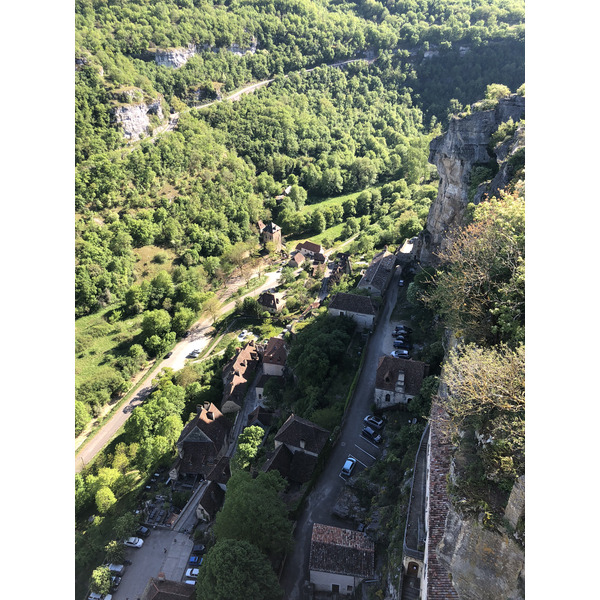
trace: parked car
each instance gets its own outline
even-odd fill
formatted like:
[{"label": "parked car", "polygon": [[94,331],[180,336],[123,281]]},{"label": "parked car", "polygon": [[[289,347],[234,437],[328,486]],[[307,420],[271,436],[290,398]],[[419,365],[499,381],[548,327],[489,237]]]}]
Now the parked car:
[{"label": "parked car", "polygon": [[141,548],[143,544],[143,540],[141,538],[135,537],[129,537],[124,543],[125,546],[135,548]]},{"label": "parked car", "polygon": [[405,358],[405,359],[409,358],[409,351],[401,347],[395,346],[398,349],[392,352],[391,356],[395,358]]},{"label": "parked car", "polygon": [[186,572],[186,577],[191,579],[195,579],[197,578],[199,573],[199,569],[197,568],[188,568]]},{"label": "parked car", "polygon": [[398,282],[398,286],[401,287],[404,285],[404,280],[400,279]]},{"label": "parked car", "polygon": [[361,433],[362,436],[371,441],[377,444],[381,443],[382,439],[381,435],[377,433],[370,427],[364,427]]},{"label": "parked car", "polygon": [[403,351],[400,353],[404,353],[408,354],[408,349],[407,351],[405,347],[404,349],[405,343],[405,342],[399,340],[395,340],[393,344],[393,347],[397,349],[401,349]]},{"label": "parked car", "polygon": [[183,335],[182,337],[185,338],[187,338],[190,334],[189,330],[188,332],[187,330]]},{"label": "parked car", "polygon": [[[150,529],[144,526],[140,526],[137,531],[138,536],[141,537],[145,538],[149,536],[150,534]],[[157,475],[156,473],[155,476]]]},{"label": "parked car", "polygon": [[165,356],[165,359],[167,359],[171,357],[173,353],[172,352],[168,352]]},{"label": "parked car", "polygon": [[111,587],[112,589],[116,589],[119,585],[121,581],[122,578],[118,576],[111,576]]},{"label": "parked car", "polygon": [[194,349],[188,354],[188,358],[195,358],[200,354],[200,350],[198,349]]},{"label": "parked car", "polygon": [[352,473],[354,469],[356,463],[356,459],[350,456],[346,459],[346,460],[343,467],[342,466],[341,474],[343,475],[350,476]]},{"label": "parked car", "polygon": [[195,554],[203,554],[205,551],[206,550],[205,545],[201,544],[195,544],[192,549],[192,553]]},{"label": "parked car", "polygon": [[185,584],[191,585],[195,585],[196,584],[196,580],[192,579],[186,579],[185,582]]},{"label": "parked car", "polygon": [[203,557],[194,554],[192,555],[191,555],[188,562],[190,565],[199,566],[201,565],[203,561]]},{"label": "parked car", "polygon": [[404,331],[408,333],[412,333],[413,331],[411,328],[404,325],[397,325],[395,328],[396,331]]},{"label": "parked car", "polygon": [[384,425],[384,421],[380,418],[373,415],[367,415],[364,419],[365,425],[372,428],[376,430],[381,430]]},{"label": "parked car", "polygon": [[123,575],[125,570],[125,566],[122,564],[114,564],[112,563],[108,565],[109,570],[112,576],[113,575],[121,576]]}]

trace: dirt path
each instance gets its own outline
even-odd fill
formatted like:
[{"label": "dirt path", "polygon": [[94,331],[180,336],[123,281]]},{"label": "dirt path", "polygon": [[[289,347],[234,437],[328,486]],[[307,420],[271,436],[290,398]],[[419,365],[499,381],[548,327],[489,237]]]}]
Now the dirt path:
[{"label": "dirt path", "polygon": [[[132,386],[133,394],[130,401],[116,410],[113,416],[102,426],[76,455],[75,460],[75,471],[80,472],[117,433],[129,417],[134,408],[142,404],[150,393],[152,386],[152,381],[164,368],[169,367],[176,371],[184,367],[187,355],[194,349],[198,348],[202,351],[208,344],[214,331],[213,318],[203,315],[190,329],[189,337],[180,341],[174,348],[170,357],[150,367],[150,374],[143,384],[137,387]],[[254,290],[240,297],[242,299],[248,296],[255,296],[276,285],[279,280],[280,272],[267,273],[267,279],[265,283]],[[219,299],[231,297],[244,283],[243,279],[237,278],[230,281],[223,290]],[[222,305],[219,310],[219,317],[235,307],[236,298]],[[137,382],[143,377],[144,371],[136,376]],[[79,438],[79,447],[85,440],[82,434]]]}]

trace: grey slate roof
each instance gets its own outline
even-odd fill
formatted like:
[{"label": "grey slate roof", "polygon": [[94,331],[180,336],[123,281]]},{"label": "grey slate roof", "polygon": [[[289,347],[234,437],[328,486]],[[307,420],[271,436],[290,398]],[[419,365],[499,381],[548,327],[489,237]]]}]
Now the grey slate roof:
[{"label": "grey slate roof", "polygon": [[329,308],[366,315],[375,315],[375,310],[371,300],[368,296],[364,296],[346,293],[338,292],[333,298],[329,304]]},{"label": "grey slate roof", "polygon": [[304,450],[318,454],[323,448],[329,436],[329,431],[307,420],[292,414],[282,426],[276,435],[275,440],[294,447],[300,447],[300,441],[304,440],[305,443]]}]

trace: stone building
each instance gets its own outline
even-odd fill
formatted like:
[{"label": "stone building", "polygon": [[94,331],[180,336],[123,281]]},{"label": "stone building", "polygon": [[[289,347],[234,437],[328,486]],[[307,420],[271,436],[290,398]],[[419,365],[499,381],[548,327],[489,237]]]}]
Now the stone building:
[{"label": "stone building", "polygon": [[363,532],[329,526],[314,522],[312,532],[309,563],[310,581],[315,591],[343,595],[352,595],[359,584],[365,579],[373,577],[375,566],[374,551],[374,542]]},{"label": "stone building", "polygon": [[376,376],[374,399],[377,409],[383,409],[398,405],[405,405],[419,392],[423,379],[428,375],[429,367],[426,363],[409,359],[396,358],[389,356],[382,356],[379,360]]}]

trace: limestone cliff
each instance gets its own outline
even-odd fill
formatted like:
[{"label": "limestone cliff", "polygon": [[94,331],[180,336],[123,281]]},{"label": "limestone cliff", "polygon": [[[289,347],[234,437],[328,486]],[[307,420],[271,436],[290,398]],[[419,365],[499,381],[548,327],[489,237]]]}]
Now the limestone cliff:
[{"label": "limestone cliff", "polygon": [[160,96],[152,101],[143,101],[143,91],[136,88],[132,88],[115,94],[120,103],[114,107],[113,111],[114,119],[121,127],[125,138],[131,141],[135,141],[139,139],[143,136],[151,133],[151,124],[150,117],[155,114],[159,121],[164,121],[164,114],[162,108]]},{"label": "limestone cliff", "polygon": [[[203,51],[210,50],[214,52],[218,52],[219,48],[211,47],[206,43],[201,46],[191,44],[186,47],[162,49],[157,49],[155,53],[155,61],[158,65],[176,69],[182,67],[194,55]],[[237,43],[234,43],[226,50],[238,56],[242,56],[247,53],[255,54],[257,47],[257,42],[256,38],[252,37],[247,47]]]},{"label": "limestone cliff", "polygon": [[[512,119],[515,123],[524,118],[525,108],[525,97],[513,95],[499,101],[494,109],[475,112],[461,119],[456,118],[451,121],[447,133],[433,140],[430,145],[430,162],[436,165],[440,179],[438,194],[430,209],[426,225],[415,245],[415,255],[422,264],[436,264],[436,252],[443,248],[448,231],[463,224],[464,213],[469,201],[476,203],[486,194],[493,194],[505,186],[511,175],[510,170],[511,162],[506,160],[510,155],[516,153],[522,145],[522,136],[516,134],[514,143],[503,143],[496,149],[490,149],[490,138],[500,124]],[[471,177],[474,167],[482,165],[488,167],[493,174],[497,170],[492,181],[479,186],[471,199],[468,190],[472,186]]]},{"label": "limestone cliff", "polygon": [[524,551],[509,532],[499,532],[486,529],[470,518],[465,520],[451,508],[447,515],[444,536],[437,548],[437,557],[446,567],[452,578],[452,584],[461,600],[485,600],[491,598],[501,598],[505,600],[522,600],[524,596],[525,577],[524,566]]}]

